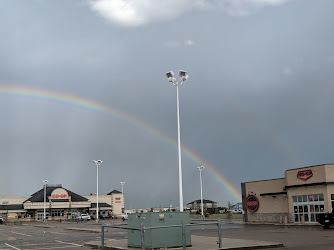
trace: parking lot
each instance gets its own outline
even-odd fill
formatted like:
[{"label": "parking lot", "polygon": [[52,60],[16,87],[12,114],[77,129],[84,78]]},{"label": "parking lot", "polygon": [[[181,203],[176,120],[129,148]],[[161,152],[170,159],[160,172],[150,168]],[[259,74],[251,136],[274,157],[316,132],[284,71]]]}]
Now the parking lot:
[{"label": "parking lot", "polygon": [[[83,244],[89,241],[100,240],[99,226],[92,221],[78,223],[50,222],[45,224],[40,222],[24,223],[21,225],[0,225],[0,249],[81,249],[92,249]],[[283,243],[286,249],[333,249],[334,241],[334,228],[325,231],[321,226],[287,226],[265,225],[245,225],[239,219],[231,222],[223,221],[222,226],[222,238],[246,239],[277,242]],[[206,236],[211,237],[217,237],[217,227],[212,225],[200,226],[193,226],[191,230],[192,235]],[[127,238],[126,230],[108,228],[105,234],[105,239],[112,239]],[[103,222],[109,224],[119,224],[124,223],[119,219],[117,220],[109,220]],[[86,231],[78,231],[80,230],[88,230]]]},{"label": "parking lot", "polygon": [[[92,249],[89,247],[85,247],[83,243],[93,240],[100,240],[100,226],[95,224],[93,221],[83,221],[85,222],[74,223],[54,222],[46,223],[45,228],[43,223],[36,222],[28,223],[24,223],[21,225],[0,225],[0,249],[80,249]],[[105,237],[114,239],[126,237],[126,232],[123,230],[108,229],[108,232],[105,233]],[[121,220],[108,220],[107,223],[121,223]],[[69,230],[72,229],[90,230],[88,231]]]}]

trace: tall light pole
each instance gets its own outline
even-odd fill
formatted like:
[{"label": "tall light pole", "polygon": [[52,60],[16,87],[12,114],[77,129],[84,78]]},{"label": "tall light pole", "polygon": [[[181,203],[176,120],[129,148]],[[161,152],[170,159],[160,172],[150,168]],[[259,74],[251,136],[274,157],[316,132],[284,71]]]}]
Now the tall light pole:
[{"label": "tall light pole", "polygon": [[101,165],[103,161],[101,160],[93,160],[93,161],[95,164],[97,168],[97,186],[96,201],[96,223],[100,222],[99,221],[99,208],[98,203],[99,205],[98,194],[98,186],[99,188],[98,181],[98,171],[99,165]]},{"label": "tall light pole", "polygon": [[204,219],[203,203],[202,187],[202,174],[201,174],[203,170],[205,167],[203,166],[198,166],[197,168],[200,172],[200,184],[201,200],[201,218]]},{"label": "tall light pole", "polygon": [[122,190],[123,207],[122,210],[123,210],[122,213],[124,213],[125,203],[123,189],[123,185],[124,187],[125,182],[121,181],[120,183],[122,187],[121,191]]},{"label": "tall light pole", "polygon": [[179,170],[179,190],[180,208],[180,212],[183,212],[183,200],[182,181],[182,175],[181,156],[181,151],[180,132],[180,126],[179,107],[179,85],[182,85],[183,82],[189,78],[186,71],[180,70],[179,71],[179,76],[181,77],[180,81],[177,82],[175,78],[174,77],[174,72],[172,71],[166,73],[166,75],[169,81],[173,83],[173,85],[177,87],[177,115],[178,135],[178,152]]},{"label": "tall light pole", "polygon": [[46,186],[48,182],[48,180],[42,180],[42,181],[44,184],[44,209],[43,220],[45,223],[46,219],[46,208],[45,204],[46,200]]}]

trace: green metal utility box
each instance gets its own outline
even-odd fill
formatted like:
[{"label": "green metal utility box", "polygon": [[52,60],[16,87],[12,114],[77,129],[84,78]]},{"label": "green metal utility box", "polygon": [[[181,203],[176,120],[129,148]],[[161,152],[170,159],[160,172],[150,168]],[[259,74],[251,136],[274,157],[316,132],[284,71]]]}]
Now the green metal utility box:
[{"label": "green metal utility box", "polygon": [[[158,248],[180,247],[184,246],[183,245],[182,223],[186,224],[190,224],[190,216],[189,212],[151,212],[147,213],[140,213],[128,214],[128,227],[140,229],[142,222],[145,228],[144,238],[145,248],[151,249]],[[141,247],[141,231],[133,230],[128,230],[128,247]],[[191,246],[191,239],[190,226],[185,226],[185,232],[186,246]],[[171,225],[180,225],[180,227],[173,227],[153,229],[145,229],[152,227],[169,226]]]}]

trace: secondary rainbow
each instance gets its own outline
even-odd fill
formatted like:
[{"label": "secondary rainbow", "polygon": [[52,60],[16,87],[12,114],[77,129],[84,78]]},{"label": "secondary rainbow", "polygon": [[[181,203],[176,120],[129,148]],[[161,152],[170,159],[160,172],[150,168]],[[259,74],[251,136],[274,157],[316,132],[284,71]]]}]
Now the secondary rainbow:
[{"label": "secondary rainbow", "polygon": [[[72,95],[65,93],[28,87],[20,86],[0,85],[0,93],[19,95],[57,101],[99,112],[111,115],[127,122],[138,128],[143,129],[152,135],[162,139],[177,148],[177,144],[176,140],[159,130],[153,127],[149,124],[133,116],[118,110],[109,106],[104,105],[95,101]],[[196,163],[196,164],[205,166],[209,174],[220,183],[235,200],[233,201],[241,201],[241,197],[240,193],[233,184],[228,181],[223,175],[205,161],[186,146],[182,145],[182,151],[185,155]]]}]

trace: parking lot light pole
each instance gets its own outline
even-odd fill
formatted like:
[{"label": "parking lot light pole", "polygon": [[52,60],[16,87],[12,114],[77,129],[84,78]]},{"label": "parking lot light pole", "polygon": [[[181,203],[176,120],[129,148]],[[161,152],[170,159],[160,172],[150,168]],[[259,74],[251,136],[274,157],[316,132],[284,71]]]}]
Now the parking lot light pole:
[{"label": "parking lot light pole", "polygon": [[[122,181],[120,183],[122,187],[121,191],[122,190],[123,207],[123,210],[125,209],[125,202],[123,190],[123,187],[125,183],[126,182]],[[121,212],[125,213],[124,212],[124,211]]]},{"label": "parking lot light pole", "polygon": [[177,82],[175,78],[174,77],[174,72],[172,71],[166,73],[169,82],[170,82],[175,86],[177,87],[177,115],[178,135],[178,151],[179,171],[179,190],[180,208],[180,212],[183,212],[183,199],[182,180],[182,175],[181,156],[181,151],[180,132],[180,127],[179,108],[179,85],[182,85],[184,81],[188,79],[189,77],[186,71],[180,70],[179,71],[179,75],[181,78],[181,80]]},{"label": "parking lot light pole", "polygon": [[205,167],[203,166],[198,166],[197,168],[200,172],[200,187],[201,203],[201,218],[204,219],[203,203],[203,199],[202,188],[202,174],[201,174],[203,170]]},{"label": "parking lot light pole", "polygon": [[99,188],[98,181],[98,171],[99,165],[101,165],[103,161],[101,160],[93,160],[93,161],[95,164],[97,168],[97,186],[96,201],[96,223],[100,222],[99,221],[99,208],[98,203],[99,205],[98,194],[98,186]]},{"label": "parking lot light pole", "polygon": [[48,182],[48,180],[44,180],[42,181],[44,184],[44,207],[43,220],[45,223],[46,219],[46,208],[45,204],[46,200],[46,186]]}]

